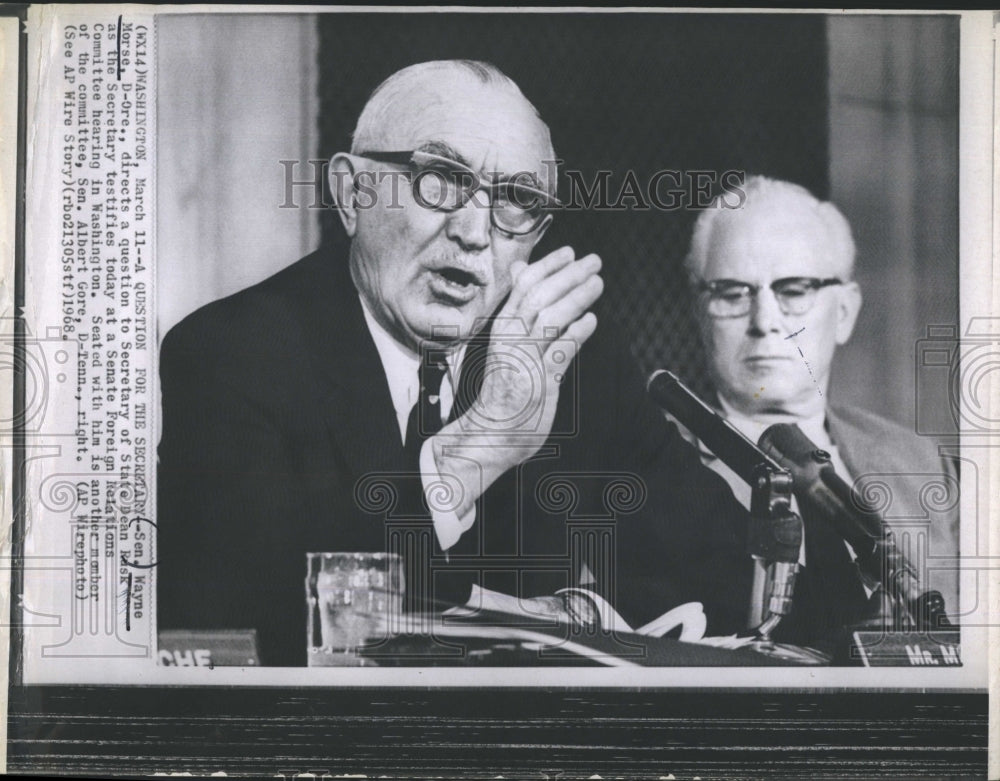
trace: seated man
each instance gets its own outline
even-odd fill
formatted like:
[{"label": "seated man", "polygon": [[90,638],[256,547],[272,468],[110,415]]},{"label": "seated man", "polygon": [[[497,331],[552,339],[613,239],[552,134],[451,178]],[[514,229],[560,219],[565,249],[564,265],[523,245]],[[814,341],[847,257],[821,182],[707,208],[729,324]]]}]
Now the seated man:
[{"label": "seated man", "polygon": [[[947,512],[931,516],[922,499],[926,484],[937,483],[955,499],[958,486],[953,465],[939,457],[933,444],[908,429],[860,408],[831,406],[827,392],[835,349],[849,340],[862,302],[861,293],[853,277],[855,249],[848,223],[832,203],[822,203],[798,185],[754,176],[745,183],[746,202],[741,209],[707,209],[698,218],[686,263],[697,300],[698,318],[721,413],[754,443],[774,423],[795,423],[811,441],[831,454],[835,470],[848,484],[878,474],[893,493],[887,521],[920,574],[923,588],[941,590],[950,613],[957,611],[957,571],[927,571],[934,558],[952,558],[958,554],[957,500]],[[811,526],[807,517],[801,572],[792,614],[776,636],[796,642],[808,642],[865,616],[871,583],[863,584],[849,548],[823,524]],[[703,449],[703,460],[729,481],[736,495],[749,507],[750,488],[719,460]]]},{"label": "seated man", "polygon": [[465,602],[472,583],[519,596],[545,595],[579,582],[583,573],[634,627],[685,601],[703,602],[712,633],[735,632],[744,627],[752,568],[745,550],[746,511],[649,402],[626,345],[590,311],[602,292],[601,259],[565,247],[529,264],[530,253],[552,220],[554,154],[547,127],[514,83],[491,65],[445,60],[407,67],[376,89],[359,118],[350,152],[333,156],[330,180],[350,246],[347,258],[323,248],[261,283],[193,313],[165,336],[161,359],[163,422],[158,475],[158,604],[160,628],[256,628],[266,665],[305,664],[305,553],[312,551],[401,551],[404,555],[410,608]]}]

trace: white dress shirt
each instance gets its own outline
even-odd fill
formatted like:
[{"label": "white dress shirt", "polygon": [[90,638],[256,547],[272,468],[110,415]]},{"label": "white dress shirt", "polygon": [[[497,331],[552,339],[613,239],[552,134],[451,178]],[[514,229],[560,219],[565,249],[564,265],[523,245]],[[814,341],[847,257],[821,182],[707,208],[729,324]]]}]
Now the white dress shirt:
[{"label": "white dress shirt", "polygon": [[[419,399],[419,376],[420,356],[394,339],[375,319],[363,298],[359,296],[367,326],[375,344],[387,379],[400,433],[401,444],[405,444],[408,420],[412,409]],[[447,484],[447,480],[438,471],[429,439],[421,447],[419,464],[424,493],[430,508],[435,531],[441,549],[446,551],[456,543],[463,533],[472,527],[476,518],[475,505],[461,518],[451,509],[442,506],[436,498],[451,492],[438,490]],[[465,351],[464,343],[446,357],[447,369],[440,389],[440,407],[443,423],[447,421],[453,405],[458,381],[458,374]]]}]

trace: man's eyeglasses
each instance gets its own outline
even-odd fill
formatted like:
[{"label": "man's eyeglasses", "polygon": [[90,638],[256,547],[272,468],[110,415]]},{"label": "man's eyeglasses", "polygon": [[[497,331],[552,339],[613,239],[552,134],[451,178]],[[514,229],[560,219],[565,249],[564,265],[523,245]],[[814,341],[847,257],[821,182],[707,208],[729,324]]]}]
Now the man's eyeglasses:
[{"label": "man's eyeglasses", "polygon": [[[733,318],[745,316],[750,312],[753,300],[758,294],[762,287],[735,280],[721,279],[711,281],[697,280],[697,286],[700,292],[708,296],[707,312],[710,316],[721,318]],[[839,278],[788,277],[776,280],[770,285],[781,311],[784,315],[803,315],[811,309],[815,302],[817,291],[825,287],[843,284]]]},{"label": "man's eyeglasses", "polygon": [[527,235],[540,227],[550,210],[561,205],[557,199],[537,186],[532,176],[526,172],[504,180],[491,182],[463,164],[442,156],[419,150],[410,151],[362,152],[357,155],[378,162],[408,166],[414,200],[423,207],[441,212],[453,212],[465,206],[480,189],[489,192],[491,221],[494,227],[510,235]]}]

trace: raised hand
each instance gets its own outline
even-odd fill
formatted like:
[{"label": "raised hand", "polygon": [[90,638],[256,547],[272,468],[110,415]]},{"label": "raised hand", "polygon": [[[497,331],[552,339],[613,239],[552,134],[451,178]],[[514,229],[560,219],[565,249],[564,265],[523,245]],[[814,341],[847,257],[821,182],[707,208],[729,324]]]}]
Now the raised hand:
[{"label": "raised hand", "polygon": [[494,322],[483,372],[483,383],[477,400],[461,418],[453,422],[432,438],[433,455],[441,473],[457,477],[464,484],[462,508],[455,508],[459,515],[471,507],[477,496],[503,473],[533,456],[551,433],[558,402],[560,384],[572,360],[597,327],[597,318],[589,309],[603,292],[600,257],[592,254],[577,260],[572,249],[566,246],[529,265],[518,261],[511,269],[513,284],[510,296]]}]

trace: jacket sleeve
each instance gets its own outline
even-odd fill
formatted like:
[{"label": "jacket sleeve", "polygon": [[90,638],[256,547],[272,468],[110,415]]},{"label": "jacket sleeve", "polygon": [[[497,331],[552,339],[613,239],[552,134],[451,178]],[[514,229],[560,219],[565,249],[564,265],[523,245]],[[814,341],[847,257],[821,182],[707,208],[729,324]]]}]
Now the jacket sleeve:
[{"label": "jacket sleeve", "polygon": [[[160,628],[257,628],[280,622],[272,611],[288,601],[276,598],[276,591],[291,587],[260,567],[261,551],[281,551],[288,526],[282,519],[298,511],[295,484],[286,446],[270,411],[261,403],[261,388],[272,374],[256,364],[249,334],[222,323],[182,324],[169,333],[161,348],[162,432],[158,453],[158,621]],[[305,603],[301,587],[297,603]]]}]

